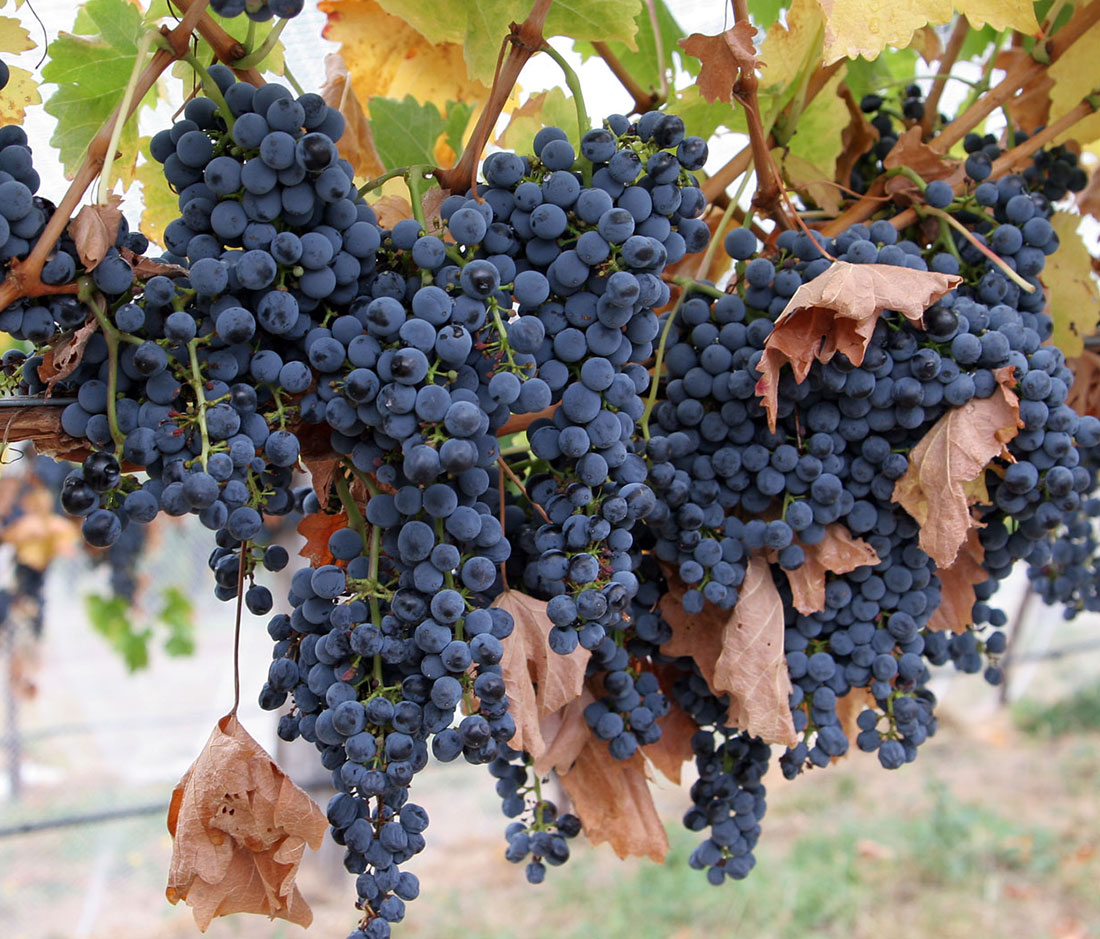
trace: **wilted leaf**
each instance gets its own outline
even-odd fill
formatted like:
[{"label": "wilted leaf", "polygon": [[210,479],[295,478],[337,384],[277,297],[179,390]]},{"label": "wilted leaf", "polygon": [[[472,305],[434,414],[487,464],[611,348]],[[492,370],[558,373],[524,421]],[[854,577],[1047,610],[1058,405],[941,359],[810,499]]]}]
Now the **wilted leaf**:
[{"label": "wilted leaf", "polygon": [[826,363],[838,352],[842,352],[856,365],[861,363],[879,317],[884,310],[896,310],[919,325],[925,309],[961,282],[961,277],[889,265],[859,265],[837,260],[819,276],[799,287],[778,319],[768,339],[758,369],[763,374],[756,387],[756,394],[763,398],[771,429],[775,430],[779,373],[783,363],[791,363],[797,382],[805,379],[814,360]]},{"label": "wilted leaf", "polygon": [[438,186],[433,186],[424,193],[422,200],[422,207],[426,228],[426,234],[440,236],[446,229],[446,224],[441,217],[441,208],[443,203],[452,193],[448,190],[443,189]]},{"label": "wilted leaf", "polygon": [[545,749],[533,762],[534,772],[540,776],[546,776],[553,770],[560,774],[568,771],[592,736],[584,716],[584,709],[596,699],[586,686],[580,696],[557,710],[541,718],[539,722],[540,734],[545,744]]},{"label": "wilted leaf", "polygon": [[695,757],[690,738],[698,729],[697,723],[677,702],[671,692],[671,686],[678,671],[671,666],[657,667],[657,673],[670,707],[668,714],[656,721],[662,730],[661,737],[654,743],[643,747],[642,752],[654,767],[673,783],[680,784],[684,764]]},{"label": "wilted leaf", "polygon": [[155,276],[165,276],[171,278],[189,275],[188,269],[179,265],[158,261],[143,255],[137,255],[130,249],[124,246],[119,251],[120,255],[131,265],[136,280],[146,280]]},{"label": "wilted leaf", "polygon": [[731,725],[760,737],[766,742],[793,745],[796,736],[788,702],[791,687],[785,660],[783,603],[771,577],[770,566],[762,556],[755,556],[750,559],[738,602],[731,613],[708,605],[700,615],[685,614],[682,605],[684,586],[676,577],[668,577],[669,590],[659,603],[662,614],[672,628],[673,638],[660,648],[669,656],[692,656],[713,693],[730,696],[729,721]]},{"label": "wilted leaf", "polygon": [[68,226],[69,233],[72,238],[82,265],[89,272],[95,269],[115,243],[122,217],[120,196],[114,193],[110,193],[106,204],[93,204],[83,206]]},{"label": "wilted leaf", "polygon": [[379,226],[385,229],[390,229],[399,221],[412,217],[412,210],[408,200],[396,195],[387,195],[381,197],[371,204],[371,208],[375,211]]},{"label": "wilted leaf", "polygon": [[552,625],[546,613],[546,602],[526,595],[516,590],[506,590],[496,598],[492,605],[508,611],[516,622],[512,634],[503,641],[504,651],[500,664],[510,704],[510,711],[516,723],[516,732],[510,743],[513,748],[526,751],[536,760],[546,752],[547,743],[542,734],[540,721],[578,698],[583,691],[586,666],[591,653],[579,646],[566,657],[550,651],[547,638]]},{"label": "wilted leaf", "polygon": [[751,72],[756,67],[756,51],[753,39],[757,28],[744,19],[721,34],[713,36],[696,33],[678,41],[686,53],[699,59],[701,63],[697,84],[704,98],[710,102],[732,100],[733,89],[742,70]]},{"label": "wilted leaf", "polygon": [[646,856],[662,863],[668,849],[667,834],[655,808],[644,770],[644,762],[638,752],[628,761],[618,761],[611,756],[606,743],[591,736],[569,772],[560,777],[562,785],[569,797],[590,842],[595,845],[608,841],[619,857]]},{"label": "wilted leaf", "polygon": [[944,414],[910,453],[908,471],[896,482],[893,497],[920,525],[919,546],[944,570],[952,565],[973,524],[968,506],[976,501],[973,486],[981,480],[990,461],[997,456],[1012,460],[1005,444],[1015,437],[1021,425],[1018,399],[1012,388],[1015,384],[1010,365],[997,370],[998,388],[990,398],[973,400]]},{"label": "wilted leaf", "polygon": [[842,201],[841,191],[833,182],[831,173],[827,176],[814,164],[791,152],[787,152],[777,147],[771,151],[772,160],[780,170],[791,189],[804,194],[816,205],[833,215],[839,213]]},{"label": "wilted leaf", "polygon": [[861,539],[853,537],[846,527],[840,523],[827,525],[823,539],[814,545],[803,545],[806,560],[799,568],[785,573],[792,592],[794,606],[801,613],[808,615],[825,609],[826,572],[847,573],[861,566],[877,564],[880,560],[874,550]]},{"label": "wilted leaf", "polygon": [[848,112],[849,120],[841,134],[842,149],[836,164],[836,179],[844,185],[849,185],[852,171],[862,156],[871,150],[880,137],[876,128],[868,121],[866,116],[859,107],[857,100],[847,84],[842,84],[839,91]]},{"label": "wilted leaf", "polygon": [[356,174],[364,178],[371,178],[383,174],[384,168],[374,145],[370,124],[366,117],[363,107],[352,85],[346,64],[339,52],[325,56],[325,80],[319,92],[329,106],[337,109],[345,117],[346,129],[338,144],[340,155],[351,163]]},{"label": "wilted leaf", "polygon": [[[904,166],[911,169],[927,182],[938,180],[946,180],[953,187],[966,176],[962,161],[949,159],[937,153],[928,145],[922,142],[920,125],[915,125],[899,136],[897,142],[883,162],[884,167],[891,169]],[[916,192],[916,188],[912,181],[903,176],[896,176],[887,181],[887,191],[892,193],[904,190]]]},{"label": "wilted leaf", "polygon": [[39,378],[47,384],[46,398],[50,396],[55,384],[73,373],[82,360],[84,350],[90,338],[99,328],[98,320],[91,316],[84,325],[49,348],[43,357],[43,361],[38,367]]},{"label": "wilted leaf", "polygon": [[988,23],[998,31],[1012,28],[1029,35],[1038,32],[1038,27],[1030,0],[903,0],[897,0],[888,5],[872,0],[819,0],[826,17],[824,63],[829,64],[843,57],[854,58],[861,55],[873,60],[888,46],[903,48],[910,44],[914,32],[926,25],[936,26],[952,21],[956,8],[976,28]]},{"label": "wilted leaf", "polygon": [[[841,727],[849,741],[850,746],[848,753],[852,752],[858,733],[857,719],[860,713],[867,708],[876,706],[874,699],[867,688],[852,688],[849,692],[837,699],[836,708],[837,717]],[[841,757],[834,757],[833,762],[837,761]]]},{"label": "wilted leaf", "polygon": [[30,37],[29,33],[16,18],[5,16],[0,16],[0,52],[11,54],[27,51],[35,48],[36,44]]},{"label": "wilted leaf", "polygon": [[1100,168],[1094,167],[1086,186],[1076,197],[1077,205],[1082,215],[1090,215],[1096,219],[1100,219]]},{"label": "wilted leaf", "polygon": [[1100,320],[1100,295],[1092,269],[1092,258],[1077,230],[1082,218],[1063,211],[1056,211],[1050,220],[1059,239],[1059,249],[1048,258],[1040,278],[1048,291],[1049,312],[1053,322],[1051,341],[1063,351],[1068,359],[1082,353],[1084,338],[1094,333]]},{"label": "wilted leaf", "polygon": [[327,564],[333,563],[333,556],[328,546],[329,539],[334,532],[348,526],[348,517],[346,512],[342,511],[335,514],[329,515],[322,512],[307,514],[303,516],[296,529],[306,540],[299,552],[299,556],[308,559],[313,567],[318,567]]},{"label": "wilted leaf", "polygon": [[[1019,93],[1005,102],[1004,108],[1014,127],[1020,128],[1030,135],[1040,128],[1048,124],[1051,106],[1050,93],[1054,83],[1046,71],[1020,89]],[[996,67],[1007,72],[1020,65],[1032,61],[1029,53],[1025,48],[1015,46],[998,51],[995,63]]]},{"label": "wilted leaf", "polygon": [[41,104],[38,80],[30,71],[17,66],[9,66],[9,81],[0,95],[0,121],[3,125],[12,124],[23,124],[27,108]]},{"label": "wilted leaf", "polygon": [[302,463],[310,474],[313,491],[322,506],[326,506],[329,502],[331,486],[336,474],[337,467],[342,463],[342,458],[334,455],[318,456],[308,456],[302,455]]},{"label": "wilted leaf", "polygon": [[308,927],[313,917],[310,909],[294,882],[306,845],[319,850],[328,824],[318,804],[296,787],[230,713],[219,721],[199,756],[174,789],[168,815],[168,828],[174,842],[166,896],[173,905],[183,899],[191,906],[197,926],[204,932],[214,917],[239,912],[257,912]]},{"label": "wilted leaf", "polygon": [[1070,388],[1066,403],[1072,407],[1081,415],[1100,416],[1100,355],[1085,348],[1079,356],[1067,360],[1067,365],[1074,371],[1074,381]]},{"label": "wilted leaf", "polygon": [[983,568],[984,550],[980,542],[978,529],[972,527],[967,534],[966,540],[951,566],[936,572],[941,585],[942,600],[925,625],[931,631],[949,630],[953,632],[961,632],[973,626],[973,606],[977,599],[973,587],[989,580],[989,572]]}]

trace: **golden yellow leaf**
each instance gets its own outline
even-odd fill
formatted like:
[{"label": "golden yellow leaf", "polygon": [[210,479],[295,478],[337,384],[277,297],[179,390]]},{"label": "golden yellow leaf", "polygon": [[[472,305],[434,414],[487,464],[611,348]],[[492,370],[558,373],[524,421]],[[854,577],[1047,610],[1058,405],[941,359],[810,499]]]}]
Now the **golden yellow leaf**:
[{"label": "golden yellow leaf", "polygon": [[41,103],[37,80],[28,70],[13,65],[9,69],[9,81],[0,94],[0,124],[21,124],[24,120],[27,108]]},{"label": "golden yellow leaf", "polygon": [[544,126],[570,127],[569,121],[575,120],[575,106],[572,100],[567,98],[560,88],[555,87],[549,90],[531,95],[524,104],[512,111],[508,125],[495,142],[498,146],[506,147],[520,154],[531,152],[534,136]]},{"label": "golden yellow leaf", "polygon": [[998,30],[1013,29],[1029,34],[1039,31],[1031,0],[961,0],[955,3],[950,0],[818,0],[826,18],[824,62],[829,64],[843,57],[854,58],[861,55],[874,60],[885,47],[905,48],[909,45],[915,32],[926,25],[937,26],[951,21],[956,11],[965,15],[975,29],[987,24]]},{"label": "golden yellow leaf", "polygon": [[166,895],[171,904],[186,900],[200,930],[204,932],[213,918],[238,912],[258,912],[308,927],[313,918],[311,910],[294,882],[307,844],[317,851],[328,826],[324,815],[315,802],[283,773],[231,713],[219,721],[200,754],[174,789],[168,813],[168,828],[174,842]]},{"label": "golden yellow leaf", "polygon": [[759,51],[759,59],[764,68],[760,81],[762,89],[793,88],[799,76],[819,58],[825,27],[821,6],[817,0],[794,0],[789,9],[784,23],[769,25]]},{"label": "golden yellow leaf", "polygon": [[140,227],[141,231],[153,242],[163,245],[163,232],[166,226],[179,216],[178,197],[172,191],[165,180],[161,165],[152,158],[148,151],[148,141],[143,141],[142,150],[143,161],[138,164],[135,173],[135,181],[140,185],[143,205]]},{"label": "golden yellow leaf", "polygon": [[409,94],[422,103],[433,102],[443,111],[448,101],[482,102],[487,97],[488,87],[482,83],[468,78],[462,45],[455,42],[432,43],[403,19],[386,12],[375,0],[322,0],[317,7],[329,17],[323,33],[328,40],[341,44],[340,52],[351,71],[353,89],[363,103],[376,96],[402,99]]},{"label": "golden yellow leaf", "polygon": [[1068,212],[1057,211],[1050,220],[1059,238],[1059,250],[1049,257],[1040,278],[1048,292],[1049,311],[1053,321],[1052,340],[1070,359],[1080,355],[1084,348],[1083,339],[1095,332],[1100,318],[1100,295],[1092,269],[1092,258],[1077,230],[1083,218]]},{"label": "golden yellow leaf", "polygon": [[[1100,24],[1094,24],[1061,55],[1047,70],[1046,77],[1054,83],[1050,91],[1049,124],[1053,122],[1079,104],[1081,100],[1094,92],[1098,83],[1096,64],[1100,55]],[[1095,112],[1075,123],[1055,139],[1053,143],[1061,143],[1067,140],[1074,139],[1082,142],[1096,140],[1100,135],[1100,112]]]},{"label": "golden yellow leaf", "polygon": [[6,16],[0,16],[0,52],[12,54],[30,50],[36,48],[36,42],[30,38],[30,34],[22,25],[18,19]]},{"label": "golden yellow leaf", "polygon": [[909,454],[909,466],[904,476],[896,482],[893,498],[920,524],[919,545],[943,570],[952,566],[973,524],[969,507],[982,496],[971,485],[981,478],[990,462],[997,456],[1009,457],[1006,444],[1015,437],[1022,422],[1019,417],[1019,401],[1012,387],[1016,384],[1011,365],[995,371],[998,387],[990,398],[972,400],[943,414]]},{"label": "golden yellow leaf", "polygon": [[381,175],[384,169],[375,147],[369,122],[366,117],[364,106],[349,79],[349,73],[346,63],[340,54],[332,53],[325,57],[326,78],[319,92],[329,106],[336,108],[345,118],[346,129],[338,144],[340,155],[351,163],[357,176],[368,179]]}]

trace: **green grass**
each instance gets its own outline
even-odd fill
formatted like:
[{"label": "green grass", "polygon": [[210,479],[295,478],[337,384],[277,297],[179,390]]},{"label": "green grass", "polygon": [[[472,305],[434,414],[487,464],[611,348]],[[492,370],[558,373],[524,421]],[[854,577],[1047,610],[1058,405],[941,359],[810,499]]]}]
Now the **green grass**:
[{"label": "green grass", "polygon": [[1071,696],[1049,705],[1040,705],[1034,702],[1022,701],[1013,709],[1015,723],[1024,731],[1032,734],[1056,737],[1072,733],[1100,730],[1100,681],[1078,690]]}]

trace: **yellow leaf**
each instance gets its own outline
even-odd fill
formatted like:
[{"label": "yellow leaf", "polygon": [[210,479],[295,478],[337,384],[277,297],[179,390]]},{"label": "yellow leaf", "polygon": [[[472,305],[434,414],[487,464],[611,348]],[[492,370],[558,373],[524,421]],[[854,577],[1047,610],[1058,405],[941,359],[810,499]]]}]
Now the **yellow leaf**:
[{"label": "yellow leaf", "polygon": [[467,77],[463,49],[460,44],[453,42],[432,43],[403,19],[388,13],[374,0],[322,0],[318,8],[328,16],[328,23],[324,30],[324,37],[341,45],[340,51],[352,74],[352,85],[360,100],[365,103],[372,97],[402,98],[409,94],[422,103],[433,102],[443,111],[449,101],[478,102],[486,99],[488,92],[486,85]]},{"label": "yellow leaf", "polygon": [[140,228],[143,234],[158,244],[163,244],[163,232],[165,227],[179,216],[177,196],[171,191],[163,174],[162,167],[149,155],[147,141],[142,146],[143,161],[138,165],[134,174],[135,181],[140,184],[144,208],[141,219]]},{"label": "yellow leaf", "polygon": [[768,28],[759,52],[759,60],[765,66],[760,80],[761,92],[774,100],[773,106],[767,108],[773,118],[804,85],[805,78],[820,56],[825,27],[819,0],[795,0],[787,13],[785,24],[776,23]]},{"label": "yellow leaf", "polygon": [[826,65],[845,57],[854,58],[861,55],[874,60],[885,47],[905,48],[909,45],[915,32],[927,24],[934,26],[949,22],[957,11],[965,16],[976,29],[987,23],[996,30],[1014,29],[1027,34],[1037,32],[1038,26],[1030,0],[962,0],[958,4],[946,0],[826,0],[818,0],[826,17],[824,60]]},{"label": "yellow leaf", "polygon": [[9,69],[10,75],[8,83],[0,93],[0,124],[20,124],[24,121],[26,108],[41,103],[37,80],[28,70],[12,65]]},{"label": "yellow leaf", "polygon": [[[1100,51],[1100,24],[1094,24],[1048,68],[1047,77],[1055,83],[1050,91],[1050,105],[1049,122],[1053,122],[1078,105],[1083,98],[1092,94],[1098,83],[1096,64]],[[1082,141],[1093,140],[1100,136],[1100,112],[1095,112],[1074,124],[1054,140],[1055,144],[1070,139]]]},{"label": "yellow leaf", "polygon": [[11,17],[3,16],[0,19],[0,52],[11,53],[17,53],[36,48],[36,43],[30,37],[29,33],[21,24],[19,20]]},{"label": "yellow leaf", "polygon": [[1100,293],[1092,273],[1092,259],[1077,230],[1082,218],[1060,210],[1050,219],[1060,242],[1059,250],[1049,257],[1041,278],[1049,293],[1049,304],[1053,325],[1052,341],[1070,358],[1078,357],[1084,348],[1082,339],[1096,330],[1100,313]]},{"label": "yellow leaf", "polygon": [[548,91],[534,94],[520,107],[513,112],[507,126],[496,141],[498,146],[506,147],[518,153],[527,153],[531,151],[534,136],[543,127],[548,125],[569,127],[571,119],[575,123],[575,106],[572,100],[567,98],[560,88],[555,87]]}]

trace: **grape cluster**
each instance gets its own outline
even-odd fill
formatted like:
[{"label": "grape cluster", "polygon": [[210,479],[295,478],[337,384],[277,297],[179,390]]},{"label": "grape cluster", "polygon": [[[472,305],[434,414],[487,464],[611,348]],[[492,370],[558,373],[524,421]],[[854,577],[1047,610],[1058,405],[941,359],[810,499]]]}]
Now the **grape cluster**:
[{"label": "grape cluster", "polygon": [[232,18],[244,14],[252,22],[265,22],[277,17],[284,19],[294,18],[304,9],[304,0],[211,0],[210,5],[212,11],[221,17]]}]

